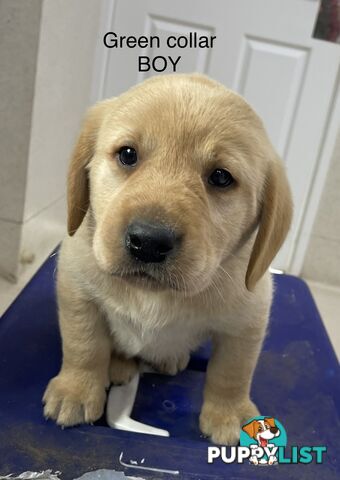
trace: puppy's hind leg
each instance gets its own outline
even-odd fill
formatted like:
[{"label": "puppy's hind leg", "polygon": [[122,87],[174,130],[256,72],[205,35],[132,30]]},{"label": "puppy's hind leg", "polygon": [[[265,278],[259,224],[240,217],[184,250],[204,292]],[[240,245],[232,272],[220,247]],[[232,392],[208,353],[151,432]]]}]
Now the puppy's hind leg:
[{"label": "puppy's hind leg", "polygon": [[151,366],[158,372],[162,374],[167,375],[173,376],[182,371],[186,369],[190,359],[190,353],[185,353],[180,356],[176,357],[169,357],[165,359],[150,362]]},{"label": "puppy's hind leg", "polygon": [[134,376],[138,373],[139,369],[139,364],[137,360],[133,358],[125,358],[113,352],[111,355],[109,374],[110,380],[114,385],[121,385],[129,383]]}]

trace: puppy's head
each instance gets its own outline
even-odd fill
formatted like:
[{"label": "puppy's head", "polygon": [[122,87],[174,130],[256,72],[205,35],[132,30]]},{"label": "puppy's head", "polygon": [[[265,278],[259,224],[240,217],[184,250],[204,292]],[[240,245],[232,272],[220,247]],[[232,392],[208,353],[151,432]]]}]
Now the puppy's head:
[{"label": "puppy's head", "polygon": [[284,170],[267,137],[260,120],[250,107],[241,97],[208,78],[197,75],[174,75],[150,79],[117,98],[98,103],[88,113],[71,161],[68,182],[69,235],[73,235],[80,225],[88,209],[89,226],[93,232],[93,251],[99,266],[105,271],[139,288],[164,288],[177,290],[191,296],[207,288],[229,260],[257,229],[255,242],[244,269],[245,283],[250,290],[264,273],[283,242],[291,220],[291,197]]}]

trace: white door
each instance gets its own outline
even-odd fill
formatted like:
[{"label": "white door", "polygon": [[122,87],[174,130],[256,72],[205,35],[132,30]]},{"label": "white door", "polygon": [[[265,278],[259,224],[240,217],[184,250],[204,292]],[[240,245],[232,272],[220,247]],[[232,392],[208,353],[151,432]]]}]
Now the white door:
[{"label": "white door", "polygon": [[[288,238],[275,260],[273,266],[283,270],[299,273],[292,265],[302,263],[293,257],[297,247],[301,258],[307,245],[304,219],[308,212],[309,199],[335,95],[340,54],[339,46],[311,38],[319,2],[308,0],[151,0],[106,0],[101,35],[110,30],[123,36],[158,35],[162,40],[169,35],[185,35],[196,31],[199,35],[216,36],[213,48],[162,48],[154,50],[133,48],[109,49],[104,47],[102,41],[98,48],[96,87],[95,94],[98,99],[117,95],[155,72],[138,72],[138,56],[181,56],[176,72],[200,72],[205,73],[240,93],[248,100],[263,119],[272,142],[285,162],[294,197],[295,211],[292,229]],[[169,69],[163,73],[173,72]],[[314,211],[317,204],[314,200]]]}]

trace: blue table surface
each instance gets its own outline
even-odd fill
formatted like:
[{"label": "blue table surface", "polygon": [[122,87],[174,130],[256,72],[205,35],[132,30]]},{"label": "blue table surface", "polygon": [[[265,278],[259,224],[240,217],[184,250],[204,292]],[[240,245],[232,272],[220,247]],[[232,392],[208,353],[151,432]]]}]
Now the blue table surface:
[{"label": "blue table surface", "polygon": [[[55,293],[55,256],[49,258],[0,320],[0,476],[27,470],[37,471],[45,469],[59,470],[63,479],[73,479],[88,471],[103,468],[125,471],[126,475],[154,479],[258,479],[340,479],[340,374],[339,365],[309,290],[303,280],[287,275],[274,275],[276,288],[268,332],[253,380],[252,397],[263,414],[275,417],[284,425],[288,436],[288,445],[327,445],[327,454],[323,464],[295,465],[279,465],[271,467],[256,467],[247,463],[240,465],[218,463],[207,465],[207,448],[210,442],[201,436],[198,427],[198,418],[201,404],[205,370],[209,353],[208,345],[193,354],[188,369],[174,378],[147,373],[141,380],[132,418],[170,430],[170,439],[114,430],[107,427],[103,418],[93,426],[85,425],[63,430],[43,418],[41,399],[47,383],[60,370],[61,352]],[[144,466],[181,471],[179,476],[123,468],[118,461],[122,451],[124,461],[145,459]]]}]

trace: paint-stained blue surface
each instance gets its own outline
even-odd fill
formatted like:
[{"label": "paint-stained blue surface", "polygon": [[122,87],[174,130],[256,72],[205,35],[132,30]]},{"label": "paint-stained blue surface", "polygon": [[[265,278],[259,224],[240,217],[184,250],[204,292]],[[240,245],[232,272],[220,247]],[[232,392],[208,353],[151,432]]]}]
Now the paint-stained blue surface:
[{"label": "paint-stained blue surface", "polygon": [[192,357],[189,369],[173,378],[148,374],[141,381],[133,415],[137,419],[169,430],[172,438],[161,438],[111,430],[100,420],[96,426],[83,426],[62,430],[52,422],[43,420],[41,398],[48,380],[59,371],[61,356],[54,287],[55,257],[49,259],[2,318],[0,324],[0,476],[30,470],[36,471],[49,468],[62,471],[62,478],[72,479],[87,471],[101,468],[124,469],[119,464],[119,454],[124,451],[123,461],[146,459],[143,465],[181,471],[179,476],[163,475],[129,469],[124,472],[128,475],[157,479],[165,478],[198,479],[316,479],[334,480],[340,478],[340,379],[339,366],[310,293],[304,282],[294,277],[283,275],[275,277],[276,290],[269,330],[253,381],[252,394],[262,413],[278,418],[286,428],[289,445],[327,445],[328,451],[324,465],[282,465],[271,467],[256,467],[252,465],[226,465],[219,463],[208,465],[206,461],[208,441],[199,434],[198,419],[209,347],[203,348]]}]

